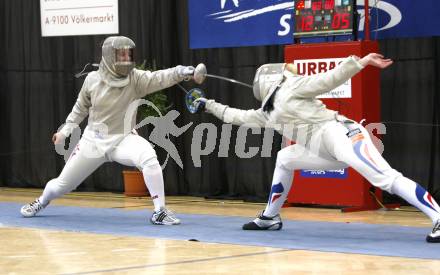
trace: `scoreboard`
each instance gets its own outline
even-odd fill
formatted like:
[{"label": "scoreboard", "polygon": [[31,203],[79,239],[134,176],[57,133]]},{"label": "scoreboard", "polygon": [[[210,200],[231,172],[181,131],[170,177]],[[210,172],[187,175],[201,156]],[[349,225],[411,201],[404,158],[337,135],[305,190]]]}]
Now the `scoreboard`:
[{"label": "scoreboard", "polygon": [[355,0],[297,0],[295,3],[295,30],[294,34],[295,38],[318,36],[324,36],[345,35],[353,33],[353,19],[355,3]]}]

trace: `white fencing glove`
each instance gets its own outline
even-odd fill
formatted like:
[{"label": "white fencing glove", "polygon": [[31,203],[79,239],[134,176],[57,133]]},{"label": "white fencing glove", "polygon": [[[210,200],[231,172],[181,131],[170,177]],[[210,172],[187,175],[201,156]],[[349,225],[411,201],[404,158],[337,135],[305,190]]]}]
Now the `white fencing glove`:
[{"label": "white fencing glove", "polygon": [[178,79],[181,81],[183,80],[188,81],[192,79],[194,74],[195,68],[192,66],[185,66],[180,65],[176,66],[176,71]]},{"label": "white fencing glove", "polygon": [[193,103],[193,104],[197,110],[197,113],[199,113],[206,110],[205,109],[206,102],[209,100],[203,97],[201,97],[199,98],[195,99]]},{"label": "white fencing glove", "polygon": [[195,68],[192,66],[186,66],[178,65],[176,68],[178,79],[183,80],[188,81],[192,79],[198,84],[202,84],[204,81],[206,77],[207,71],[206,67],[203,63],[199,63]]}]

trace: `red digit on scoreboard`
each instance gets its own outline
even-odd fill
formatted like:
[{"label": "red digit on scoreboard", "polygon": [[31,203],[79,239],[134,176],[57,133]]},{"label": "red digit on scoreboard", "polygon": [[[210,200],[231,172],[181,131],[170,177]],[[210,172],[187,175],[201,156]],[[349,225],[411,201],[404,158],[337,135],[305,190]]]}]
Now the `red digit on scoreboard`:
[{"label": "red digit on scoreboard", "polygon": [[322,8],[322,2],[320,1],[318,2],[316,1],[312,3],[312,10],[316,11],[320,11]]},{"label": "red digit on scoreboard", "polygon": [[334,9],[334,0],[326,0],[324,6],[324,7],[326,10],[330,10]]},{"label": "red digit on scoreboard", "polygon": [[308,31],[312,30],[313,22],[313,17],[314,16],[310,15],[301,18],[301,29],[304,31]]},{"label": "red digit on scoreboard", "polygon": [[335,14],[334,14],[332,22],[332,29],[339,29],[341,25],[341,15],[337,13]]},{"label": "red digit on scoreboard", "polygon": [[342,14],[342,24],[341,28],[344,29],[350,28],[349,27],[349,14]]}]

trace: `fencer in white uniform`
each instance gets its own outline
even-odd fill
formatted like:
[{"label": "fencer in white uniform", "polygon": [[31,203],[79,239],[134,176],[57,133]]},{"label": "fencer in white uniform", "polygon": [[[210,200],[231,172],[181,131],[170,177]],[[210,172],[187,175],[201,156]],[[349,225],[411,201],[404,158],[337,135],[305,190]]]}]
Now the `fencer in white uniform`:
[{"label": "fencer in white uniform", "polygon": [[73,190],[95,170],[105,162],[114,161],[129,166],[135,166],[142,171],[146,184],[154,204],[154,212],[150,220],[154,224],[174,225],[181,222],[173,213],[165,208],[164,182],[161,168],[154,150],[147,140],[131,132],[136,122],[133,118],[128,124],[124,119],[130,104],[146,95],[171,86],[193,77],[194,67],[190,66],[181,66],[152,72],[134,69],[133,52],[136,44],[130,39],[122,36],[113,36],[106,39],[102,46],[102,57],[98,70],[88,74],[84,82],[76,102],[64,125],[59,132],[54,134],[52,141],[56,144],[61,142],[72,133],[75,127],[88,115],[88,124],[79,142],[66,163],[60,175],[48,182],[41,196],[33,202],[22,207],[21,212],[24,217],[30,217],[34,216],[54,199]]},{"label": "fencer in white uniform", "polygon": [[253,221],[243,225],[243,230],[278,230],[282,228],[282,222],[279,213],[292,185],[294,170],[301,169],[331,170],[352,167],[375,186],[392,194],[398,195],[430,217],[434,225],[432,232],[425,238],[429,242],[440,242],[440,208],[429,193],[417,183],[405,177],[386,162],[373,144],[367,131],[363,126],[329,109],[315,97],[341,85],[368,65],[386,69],[393,62],[378,54],[373,53],[361,58],[350,56],[334,69],[322,74],[304,76],[296,74],[292,64],[267,64],[260,67],[256,73],[253,86],[254,96],[262,102],[261,108],[254,110],[240,110],[203,98],[196,99],[194,105],[198,105],[225,122],[238,125],[249,124],[259,127],[273,127],[287,138],[296,140],[296,144],[288,146],[278,152],[268,203],[264,211]]}]

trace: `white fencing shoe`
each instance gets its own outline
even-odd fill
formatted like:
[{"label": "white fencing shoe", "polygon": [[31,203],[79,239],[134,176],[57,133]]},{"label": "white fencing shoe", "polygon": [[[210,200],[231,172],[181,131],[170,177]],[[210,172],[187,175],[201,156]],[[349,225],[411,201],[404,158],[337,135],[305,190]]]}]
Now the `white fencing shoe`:
[{"label": "white fencing shoe", "polygon": [[435,224],[433,228],[431,233],[426,237],[426,241],[432,243],[440,243],[440,218]]},{"label": "white fencing shoe", "polygon": [[162,207],[159,211],[157,211],[153,212],[152,216],[149,221],[153,224],[158,225],[176,225],[180,224],[180,219],[176,218],[173,212]]},{"label": "white fencing shoe", "polygon": [[41,203],[40,203],[39,199],[36,199],[36,200],[30,203],[23,206],[20,211],[23,217],[31,217],[35,216],[38,212],[45,208],[47,205],[48,204],[44,205]]},{"label": "white fencing shoe", "polygon": [[242,229],[245,230],[280,230],[282,227],[282,223],[280,215],[278,214],[273,217],[268,217],[263,215],[264,211],[257,217],[257,218],[250,222],[243,225]]}]

